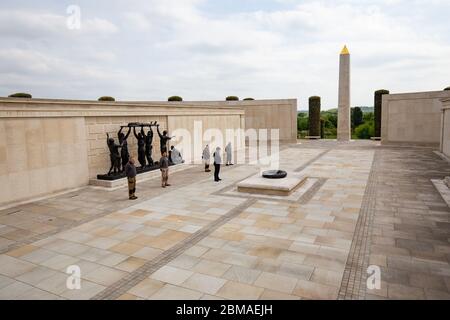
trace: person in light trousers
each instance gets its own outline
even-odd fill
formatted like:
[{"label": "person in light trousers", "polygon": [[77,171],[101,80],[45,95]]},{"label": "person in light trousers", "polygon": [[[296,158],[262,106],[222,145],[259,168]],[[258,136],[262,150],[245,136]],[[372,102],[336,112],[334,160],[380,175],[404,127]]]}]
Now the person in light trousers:
[{"label": "person in light trousers", "polygon": [[169,173],[169,160],[167,156],[167,151],[163,151],[162,156],[159,163],[160,164],[161,176],[162,188],[167,188],[165,187],[172,186],[168,183]]}]

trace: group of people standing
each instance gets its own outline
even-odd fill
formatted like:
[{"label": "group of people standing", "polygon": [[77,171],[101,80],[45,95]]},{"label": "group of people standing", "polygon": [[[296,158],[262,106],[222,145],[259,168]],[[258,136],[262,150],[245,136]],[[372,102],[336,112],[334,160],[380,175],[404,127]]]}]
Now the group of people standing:
[{"label": "group of people standing", "polygon": [[[136,190],[136,181],[137,171],[135,159],[129,155],[127,139],[129,136],[131,131],[131,127],[126,135],[122,133],[122,127],[118,134],[120,145],[115,145],[114,140],[107,136],[110,149],[110,151],[114,145],[115,149],[111,153],[111,161],[113,164],[110,170],[110,174],[114,167],[114,173],[116,173],[116,168],[120,166],[120,162],[117,162],[116,158],[122,158],[123,171],[125,172],[128,181],[129,199],[132,200],[136,200],[137,198],[135,194]],[[150,125],[149,131],[146,135],[142,126],[141,130],[138,134],[133,126],[133,132],[138,142],[138,160],[142,168],[148,166],[152,167],[154,164],[152,157],[152,150],[153,132]],[[168,136],[168,131],[163,131],[162,135],[159,130],[159,125],[155,124],[160,140],[160,147],[161,157],[159,161],[159,166],[161,173],[161,183],[163,188],[171,186],[168,182],[169,174],[169,168],[170,162],[167,148],[168,142],[173,138]],[[176,164],[184,162],[181,157],[181,153],[172,146],[170,154],[175,158]],[[117,150],[121,147],[121,152],[120,157]]]},{"label": "group of people standing", "polygon": [[[219,183],[222,179],[220,177],[220,171],[222,163],[222,150],[218,146],[213,154],[214,174],[214,181]],[[211,159],[210,148],[207,144],[203,151],[202,157],[205,167],[205,172],[211,172],[210,167]],[[232,165],[232,146],[229,142],[225,149],[226,159],[226,163],[225,161],[226,166]]]},{"label": "group of people standing", "polygon": [[[159,161],[159,166],[161,173],[161,186],[164,188],[171,186],[168,182],[169,176],[169,168],[170,164],[177,164],[184,163],[180,152],[172,146],[169,154],[167,144],[171,139],[165,130],[161,135],[158,125],[158,131],[161,141],[161,157]],[[135,159],[128,154],[127,139],[130,133],[126,135],[119,131],[119,141],[122,148],[122,158],[128,160],[123,170],[126,174],[128,180],[129,200],[136,200],[137,198],[135,194],[136,190],[136,181],[137,171]],[[138,140],[138,146],[139,162],[142,166],[146,160],[153,165],[153,160],[151,157],[151,141],[154,137],[151,128],[148,134],[145,134],[142,129],[140,133],[133,132]],[[217,182],[221,181],[220,175],[220,171],[222,164],[222,150],[218,146],[212,155],[214,167],[214,181]],[[209,144],[203,150],[202,158],[205,165],[205,172],[211,172],[210,168],[211,158]],[[226,166],[233,165],[232,160],[232,146],[229,142],[225,149]],[[144,158],[144,154],[150,156],[146,159]],[[147,145],[150,141],[150,147]]]}]

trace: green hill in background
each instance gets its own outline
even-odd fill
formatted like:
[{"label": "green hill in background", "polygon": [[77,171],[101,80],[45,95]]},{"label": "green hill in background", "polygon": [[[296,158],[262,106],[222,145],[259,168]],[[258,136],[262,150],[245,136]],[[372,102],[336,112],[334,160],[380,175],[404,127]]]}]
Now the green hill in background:
[{"label": "green hill in background", "polygon": [[[361,109],[363,113],[369,113],[374,112],[374,107],[364,106],[359,106]],[[332,108],[330,109],[324,110],[321,112],[337,113],[338,111],[338,109],[336,108]],[[298,114],[308,114],[308,110],[298,110]]]}]

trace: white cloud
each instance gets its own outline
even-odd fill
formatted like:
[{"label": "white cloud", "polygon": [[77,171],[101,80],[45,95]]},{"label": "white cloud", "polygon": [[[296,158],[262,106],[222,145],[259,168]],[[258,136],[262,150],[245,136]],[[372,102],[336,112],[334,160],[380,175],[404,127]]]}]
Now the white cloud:
[{"label": "white cloud", "polygon": [[[47,13],[38,11],[33,11],[5,10],[0,12],[0,35],[3,37],[14,37],[30,39],[55,37],[67,35],[75,31],[67,29],[67,16],[62,14]],[[119,30],[113,23],[105,19],[95,18],[89,19],[83,19],[79,32],[83,35],[91,35],[96,36],[115,33]]]},{"label": "white cloud", "polygon": [[202,10],[206,0],[164,0],[134,1],[132,6],[117,0],[107,6],[82,4],[82,30],[73,32],[65,28],[65,12],[3,11],[0,15],[0,37],[6,39],[0,53],[0,73],[29,88],[36,88],[41,96],[55,96],[52,86],[69,85],[65,92],[70,98],[94,98],[105,93],[126,99],[165,99],[168,95],[179,94],[191,100],[221,99],[230,94],[260,98],[298,98],[303,109],[310,95],[322,95],[325,107],[335,107],[337,99],[338,55],[343,44],[348,45],[352,54],[353,104],[371,104],[373,91],[382,87],[396,91],[438,90],[449,85],[448,72],[450,68],[450,39],[444,13],[450,1],[390,0],[291,1],[279,0],[284,5],[277,10],[262,7],[241,12],[237,8],[232,12],[211,14]]}]

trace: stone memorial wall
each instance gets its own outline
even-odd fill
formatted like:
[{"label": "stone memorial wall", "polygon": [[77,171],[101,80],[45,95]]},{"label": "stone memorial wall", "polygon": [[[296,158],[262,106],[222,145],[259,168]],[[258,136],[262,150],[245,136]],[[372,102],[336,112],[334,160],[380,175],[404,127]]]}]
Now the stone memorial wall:
[{"label": "stone memorial wall", "polygon": [[440,151],[446,156],[450,158],[450,98],[448,98],[441,101],[443,106],[442,109],[442,120],[441,141],[441,146]]},{"label": "stone memorial wall", "polygon": [[[25,200],[43,197],[59,192],[86,186],[91,178],[107,173],[110,166],[109,153],[106,139],[106,132],[117,141],[117,134],[121,126],[133,122],[147,123],[157,121],[160,125],[160,131],[169,130],[169,135],[179,129],[184,129],[194,134],[195,123],[200,121],[203,132],[209,129],[219,129],[225,138],[227,129],[243,129],[242,134],[248,122],[259,124],[255,129],[268,128],[279,128],[282,137],[292,140],[297,136],[292,123],[296,123],[296,100],[288,100],[231,102],[111,102],[34,99],[0,98],[0,133],[3,138],[0,142],[0,207]],[[281,106],[279,112],[260,112],[258,121],[258,111],[250,111],[252,119],[246,121],[246,107],[257,109],[259,105],[264,110]],[[133,132],[128,139],[130,154],[137,157],[137,144]],[[159,160],[159,138],[154,128],[155,135],[153,141],[154,159]],[[180,137],[173,138],[173,144],[179,143]],[[191,154],[192,158],[201,156],[201,150],[198,155]]]},{"label": "stone memorial wall", "polygon": [[441,140],[442,103],[441,99],[450,98],[450,91],[437,91],[433,92],[425,92],[383,95],[382,112],[382,128],[381,132],[382,144],[412,144],[438,147]]}]

